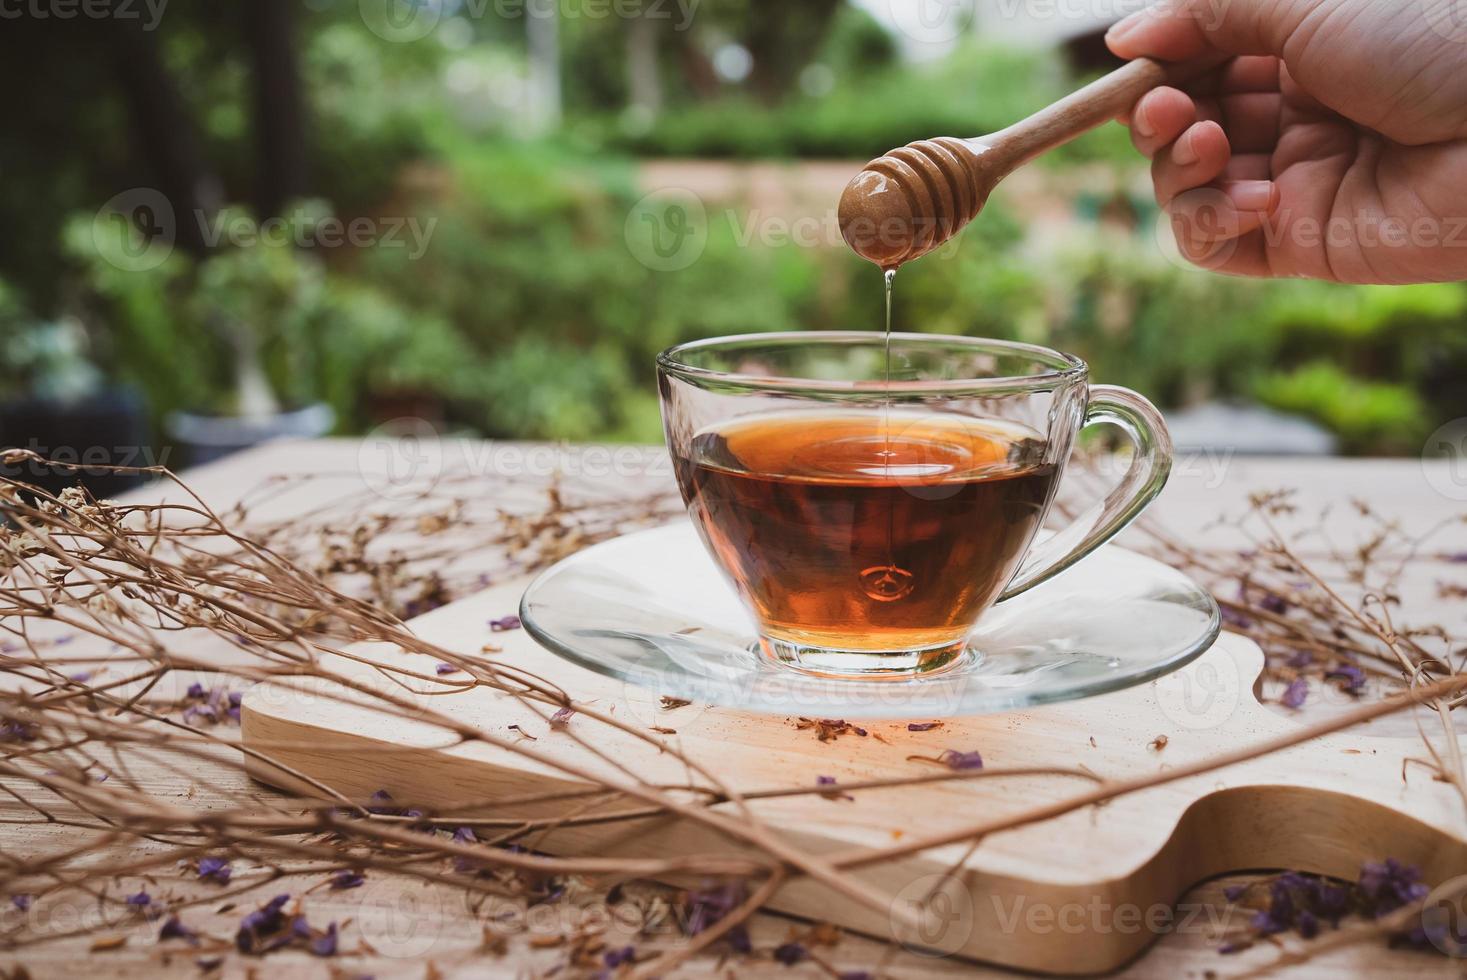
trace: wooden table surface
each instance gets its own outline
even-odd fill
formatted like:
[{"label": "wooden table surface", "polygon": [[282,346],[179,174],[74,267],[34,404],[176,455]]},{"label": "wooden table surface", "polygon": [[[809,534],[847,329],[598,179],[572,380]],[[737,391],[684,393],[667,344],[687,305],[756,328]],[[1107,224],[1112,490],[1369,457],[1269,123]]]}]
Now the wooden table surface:
[{"label": "wooden table surface", "polygon": [[[345,953],[327,962],[293,950],[254,960],[232,956],[208,976],[280,978],[369,976],[387,978],[576,976],[563,967],[564,950],[531,945],[527,931],[510,935],[504,951],[485,950],[482,916],[449,888],[374,873],[366,888],[313,894],[312,918],[352,920],[341,945]],[[1220,513],[1240,513],[1252,492],[1296,488],[1301,521],[1325,512],[1321,528],[1339,548],[1373,532],[1351,500],[1365,500],[1415,533],[1467,513],[1467,485],[1456,484],[1448,465],[1407,460],[1314,460],[1239,458],[1220,455],[1181,458],[1154,515],[1169,529],[1194,541],[1235,544],[1236,532],[1214,524]],[[527,446],[464,441],[436,446],[417,480],[459,471],[482,479],[485,495],[532,494],[554,474],[609,499],[672,485],[662,449]],[[216,507],[227,506],[269,474],[320,474],[298,493],[280,496],[269,505],[279,515],[305,509],[337,495],[383,486],[384,469],[394,466],[391,449],[358,440],[275,443],[187,473],[188,482]],[[1274,959],[1279,948],[1266,942],[1236,956],[1217,953],[1220,931],[1250,914],[1226,902],[1222,890],[1232,880],[1204,882],[1181,899],[1179,927],[1164,933],[1147,954],[1120,975],[1139,978],[1228,977]],[[59,938],[0,952],[0,977],[69,978],[102,971],[113,977],[195,977],[205,975],[191,955],[165,955],[151,926],[137,929],[119,949],[92,953],[90,938]],[[1467,963],[1368,943],[1335,951],[1274,974],[1293,977],[1382,976],[1467,976]],[[889,977],[985,977],[1014,975],[961,961],[925,957],[848,934],[832,946],[813,947],[835,971],[872,970]],[[1463,604],[1447,605],[1438,600],[1442,580],[1467,585],[1467,571],[1433,562],[1407,571],[1401,586],[1405,610],[1462,632]],[[769,960],[723,960],[708,954],[676,971],[678,976],[815,978],[833,973],[815,962],[786,967]],[[65,838],[59,828],[0,822],[0,853],[23,853]],[[199,775],[160,768],[135,773],[160,795],[197,799]],[[767,949],[807,930],[807,924],[764,914],[751,923],[755,948]],[[267,797],[276,795],[227,767],[205,774],[224,791]],[[1445,552],[1467,552],[1467,525],[1460,521],[1434,535],[1431,546]],[[0,937],[11,933],[18,913],[6,901],[0,914]],[[0,821],[19,819],[25,812],[9,799],[0,799]],[[661,888],[650,886],[634,890],[646,907],[656,907]],[[1336,704],[1305,706],[1306,719],[1337,708]],[[1284,938],[1282,947],[1299,949],[1303,941]],[[160,494],[154,488],[138,492],[142,499]]]}]

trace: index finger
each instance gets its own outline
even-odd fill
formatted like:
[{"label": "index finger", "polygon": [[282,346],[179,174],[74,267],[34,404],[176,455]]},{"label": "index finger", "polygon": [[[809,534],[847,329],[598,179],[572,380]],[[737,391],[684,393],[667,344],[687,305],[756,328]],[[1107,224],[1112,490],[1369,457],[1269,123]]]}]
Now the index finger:
[{"label": "index finger", "polygon": [[1316,4],[1281,4],[1274,0],[1164,0],[1122,20],[1107,33],[1107,42],[1114,54],[1127,59],[1149,56],[1168,61],[1187,61],[1215,50],[1237,55],[1282,55],[1284,43]]}]

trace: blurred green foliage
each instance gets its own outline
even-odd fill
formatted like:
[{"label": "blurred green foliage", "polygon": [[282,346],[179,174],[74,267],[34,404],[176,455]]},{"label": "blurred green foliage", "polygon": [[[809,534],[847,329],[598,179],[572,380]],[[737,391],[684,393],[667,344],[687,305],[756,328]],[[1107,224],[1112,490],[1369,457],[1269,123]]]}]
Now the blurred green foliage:
[{"label": "blurred green foliage", "polygon": [[[524,66],[515,25],[479,18],[462,44],[389,44],[363,28],[354,3],[318,4],[302,16],[301,69],[308,95],[314,184],[327,200],[292,209],[292,221],[412,216],[427,233],[423,253],[388,246],[303,248],[272,239],[224,246],[203,261],[180,250],[140,272],[115,235],[99,234],[96,206],[121,187],[147,185],[131,169],[94,173],[79,154],[48,172],[23,156],[22,178],[37,194],[9,196],[0,212],[19,232],[1,253],[10,283],[0,283],[0,351],[9,393],[38,389],[84,362],[145,393],[156,421],[172,410],[235,411],[242,349],[250,350],[283,404],[328,401],[343,433],[369,429],[392,404],[433,402],[450,425],[493,437],[659,439],[653,358],[666,345],[705,336],[762,330],[881,328],[881,277],[828,235],[815,247],[748,236],[745,199],[707,199],[697,260],[667,272],[647,267],[632,244],[643,220],[671,229],[687,202],[646,196],[638,156],[864,159],[912,139],[998,130],[1073,86],[1059,57],[969,44],[937,64],[895,65],[892,38],[853,7],[842,8],[791,95],[773,106],[733,84],[706,98],[683,91],[671,67],[701,41],[662,37],[667,105],[655,118],[627,112],[622,26],[613,20],[566,22],[563,37],[568,123],[554,140],[513,138],[516,106],[497,100]],[[1111,125],[1045,159],[1054,185],[1041,221],[1001,191],[959,240],[901,271],[894,296],[897,329],[1017,338],[1071,350],[1090,361],[1096,379],[1135,387],[1169,407],[1211,399],[1250,399],[1319,420],[1352,452],[1415,452],[1435,423],[1467,413],[1467,286],[1367,288],[1222,279],[1169,260],[1154,242],[1155,213],[1125,130]],[[230,198],[250,200],[250,73],[207,5],[182,0],[164,45]],[[98,148],[125,143],[125,119],[95,99],[74,120]],[[258,231],[250,214],[234,208],[216,220]],[[732,32],[752,8],[744,4],[714,26]],[[88,92],[85,64],[68,84]]]},{"label": "blurred green foliage", "polygon": [[[177,249],[152,268],[139,268],[108,216],[78,215],[67,224],[63,237],[79,273],[77,300],[95,325],[93,349],[114,380],[145,391],[155,423],[174,410],[230,413],[236,410],[240,366],[245,356],[257,361],[282,404],[294,408],[319,399],[331,403],[346,430],[367,426],[364,395],[430,388],[448,397],[473,388],[472,359],[459,333],[430,312],[411,310],[363,278],[332,272],[317,252],[294,247],[301,228],[291,225],[270,233],[241,211],[231,209],[218,216],[231,244],[201,262]],[[292,210],[300,226],[331,218],[318,205],[308,202]]]},{"label": "blurred green foliage", "polygon": [[[801,94],[772,108],[750,98],[737,96],[673,108],[644,132],[628,132],[597,116],[586,124],[601,140],[631,153],[685,157],[756,158],[789,156],[865,159],[910,142],[939,135],[966,137],[997,131],[1066,94],[1073,81],[1056,58],[1035,57],[1035,53],[972,42],[947,59],[926,65],[828,66],[838,80],[828,95]],[[1070,147],[1056,159],[1060,162],[1111,156],[1117,145],[1129,152],[1129,143],[1116,126],[1104,137],[1093,137]]]},{"label": "blurred green foliage", "polygon": [[[743,241],[742,217],[709,201],[706,244],[696,262],[675,272],[647,269],[628,246],[626,224],[640,197],[633,164],[550,144],[468,140],[434,147],[451,181],[409,203],[432,235],[420,258],[401,248],[370,248],[340,260],[276,243],[233,248],[201,264],[177,252],[154,271],[124,272],[125,260],[99,252],[90,216],[73,221],[67,236],[93,310],[110,328],[102,364],[148,393],[156,411],[227,407],[232,349],[218,323],[251,324],[276,389],[294,404],[318,397],[333,404],[346,432],[369,426],[372,397],[423,391],[446,400],[452,421],[490,436],[655,440],[659,434],[652,365],[657,350],[702,336],[761,330],[881,328],[879,273],[841,247]],[[1396,288],[1225,279],[1184,267],[1156,247],[1145,202],[1128,202],[1140,223],[1133,229],[1077,218],[1060,241],[1036,241],[1000,194],[961,238],[899,273],[893,310],[897,329],[1009,337],[1064,348],[1089,360],[1096,379],[1135,387],[1170,407],[1210,398],[1252,399],[1318,420],[1355,452],[1413,452],[1436,421],[1461,413],[1461,386],[1467,382],[1467,288],[1457,284]]]}]

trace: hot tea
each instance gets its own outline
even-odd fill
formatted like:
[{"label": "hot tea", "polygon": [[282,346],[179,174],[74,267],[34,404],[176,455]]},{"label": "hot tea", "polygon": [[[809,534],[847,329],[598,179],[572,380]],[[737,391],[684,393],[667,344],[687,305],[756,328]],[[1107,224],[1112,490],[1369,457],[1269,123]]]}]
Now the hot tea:
[{"label": "hot tea", "polygon": [[1005,587],[1039,527],[1055,486],[1056,467],[1044,459],[1046,446],[1041,435],[1015,422],[877,410],[862,412],[806,411],[738,418],[695,434],[689,458],[677,458],[679,480],[690,510],[715,556],[764,623],[766,636],[777,641],[850,651],[938,651],[962,640],[979,614]]}]

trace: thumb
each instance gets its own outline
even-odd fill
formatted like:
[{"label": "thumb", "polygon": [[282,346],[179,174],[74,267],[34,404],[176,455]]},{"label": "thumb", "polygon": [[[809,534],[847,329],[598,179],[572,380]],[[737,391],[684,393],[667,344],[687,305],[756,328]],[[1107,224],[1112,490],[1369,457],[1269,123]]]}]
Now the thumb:
[{"label": "thumb", "polygon": [[1107,44],[1116,55],[1128,60],[1145,55],[1167,61],[1184,61],[1217,51],[1235,55],[1283,55],[1285,42],[1306,19],[1323,8],[1335,5],[1336,0],[1163,0],[1118,22],[1107,35]]}]

